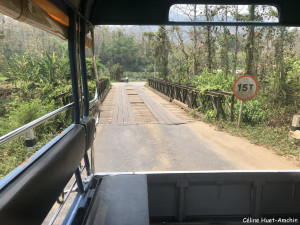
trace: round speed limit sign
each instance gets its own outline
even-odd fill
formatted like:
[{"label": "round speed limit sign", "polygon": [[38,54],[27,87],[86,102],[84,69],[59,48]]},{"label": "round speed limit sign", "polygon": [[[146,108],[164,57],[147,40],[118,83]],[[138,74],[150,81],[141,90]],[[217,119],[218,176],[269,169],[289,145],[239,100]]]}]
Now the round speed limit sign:
[{"label": "round speed limit sign", "polygon": [[233,91],[235,96],[239,99],[243,101],[251,100],[256,94],[258,90],[258,83],[256,79],[252,76],[248,75],[243,75],[236,80],[233,86]]}]

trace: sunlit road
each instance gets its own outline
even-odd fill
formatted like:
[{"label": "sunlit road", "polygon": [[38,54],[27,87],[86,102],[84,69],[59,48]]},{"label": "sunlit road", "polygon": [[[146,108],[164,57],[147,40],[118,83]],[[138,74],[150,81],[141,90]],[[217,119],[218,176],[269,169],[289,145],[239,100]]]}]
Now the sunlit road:
[{"label": "sunlit road", "polygon": [[294,164],[263,148],[250,144],[247,140],[231,136],[225,133],[219,132],[212,127],[194,119],[181,109],[158,95],[148,88],[144,87],[144,83],[115,83],[112,88],[101,107],[100,123],[97,128],[97,136],[95,142],[95,163],[96,172],[124,172],[147,171],[181,171],[214,170],[259,169],[292,169],[299,168]]}]

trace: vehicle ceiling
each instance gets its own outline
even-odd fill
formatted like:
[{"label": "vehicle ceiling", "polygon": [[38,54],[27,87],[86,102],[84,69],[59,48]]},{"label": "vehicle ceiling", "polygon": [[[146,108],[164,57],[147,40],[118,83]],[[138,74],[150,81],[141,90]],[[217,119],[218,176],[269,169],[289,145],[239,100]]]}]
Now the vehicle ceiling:
[{"label": "vehicle ceiling", "polygon": [[63,10],[67,11],[66,3],[70,4],[86,16],[87,19],[94,25],[166,25],[170,24],[168,20],[169,12],[170,7],[175,4],[216,4],[233,5],[237,4],[242,5],[248,5],[252,4],[261,5],[272,5],[277,7],[279,11],[279,21],[281,25],[288,26],[300,26],[300,1],[292,0],[87,0],[49,0]]},{"label": "vehicle ceiling", "polygon": [[292,0],[146,0],[55,0],[0,0],[0,13],[44,30],[60,37],[64,39],[68,39],[68,35],[69,17],[70,13],[76,11],[78,15],[87,20],[90,26],[99,25],[198,25],[216,25],[217,21],[201,21],[179,22],[169,21],[169,11],[172,5],[177,4],[190,4],[233,5],[269,5],[277,7],[279,14],[279,22],[270,23],[266,22],[220,22],[220,25],[238,25],[255,25],[253,26],[268,25],[300,26],[300,1]]}]

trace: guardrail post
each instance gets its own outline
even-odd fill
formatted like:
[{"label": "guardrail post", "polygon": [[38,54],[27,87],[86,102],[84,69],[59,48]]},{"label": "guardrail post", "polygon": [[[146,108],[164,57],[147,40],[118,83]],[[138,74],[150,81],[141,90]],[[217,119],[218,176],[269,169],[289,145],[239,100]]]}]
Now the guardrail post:
[{"label": "guardrail post", "polygon": [[221,100],[222,102],[223,95],[219,95],[218,97],[218,101],[219,109],[220,113],[222,114],[223,120],[226,120],[226,117],[222,104]]},{"label": "guardrail post", "polygon": [[231,100],[231,110],[230,114],[231,122],[235,121],[234,120],[234,95],[232,95]]},{"label": "guardrail post", "polygon": [[216,109],[217,113],[216,115],[216,119],[219,120],[219,113],[220,115],[219,104],[218,97],[213,97],[213,100],[216,105]]},{"label": "guardrail post", "polygon": [[28,151],[33,152],[34,152],[35,147],[34,149],[34,147],[36,144],[37,143],[35,138],[34,131],[33,129],[28,129],[30,130],[25,131],[24,135],[25,143],[26,146]]},{"label": "guardrail post", "polygon": [[188,93],[188,105],[191,109],[192,107],[192,90],[189,90]]}]

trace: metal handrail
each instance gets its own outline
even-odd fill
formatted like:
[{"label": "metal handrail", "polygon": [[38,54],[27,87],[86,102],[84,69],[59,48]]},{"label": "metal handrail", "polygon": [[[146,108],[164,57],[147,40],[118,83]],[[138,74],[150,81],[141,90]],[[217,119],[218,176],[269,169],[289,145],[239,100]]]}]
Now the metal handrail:
[{"label": "metal handrail", "polygon": [[[12,140],[13,140],[25,133],[27,131],[40,125],[44,123],[50,119],[74,107],[74,102],[68,104],[43,116],[20,127],[0,137],[0,146],[1,146]],[[99,101],[98,98],[99,97],[97,87],[96,90],[94,98],[89,102],[90,104],[89,110],[96,106]]]},{"label": "metal handrail", "polygon": [[38,126],[42,124],[52,118],[60,114],[65,111],[74,107],[74,102],[73,102],[49,113],[35,120],[16,129],[0,137],[0,146],[18,137],[23,134],[28,130]]}]

